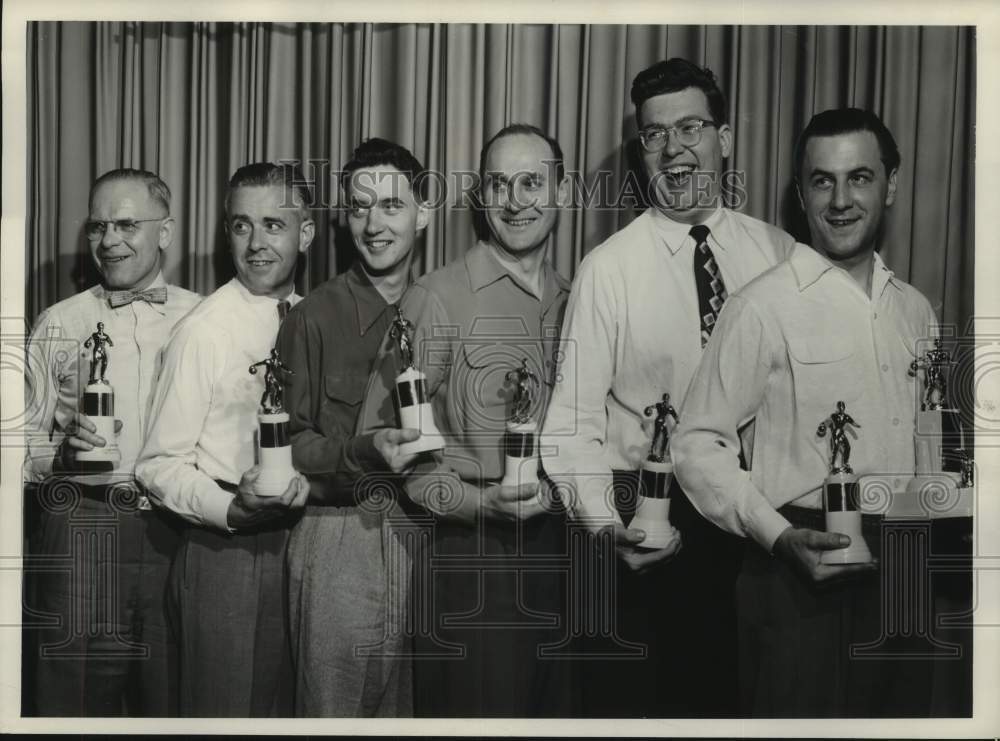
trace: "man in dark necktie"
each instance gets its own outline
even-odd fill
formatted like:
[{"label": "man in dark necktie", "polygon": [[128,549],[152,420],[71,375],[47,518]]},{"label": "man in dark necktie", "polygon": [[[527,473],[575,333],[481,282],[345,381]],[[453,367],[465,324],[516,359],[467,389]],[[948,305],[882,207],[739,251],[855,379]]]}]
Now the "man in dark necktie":
[{"label": "man in dark necktie", "polygon": [[[39,631],[36,649],[24,657],[25,666],[35,664],[36,682],[23,690],[34,695],[37,713],[48,716],[164,716],[176,714],[175,647],[167,629],[164,601],[167,574],[178,536],[173,518],[153,510],[134,475],[157,357],[175,323],[198,303],[200,296],[164,281],[161,258],[172,242],[176,224],[170,213],[170,190],[157,175],[146,171],[125,169],[106,172],[91,187],[89,217],[83,228],[102,283],[51,306],[39,318],[27,346],[29,419],[44,420],[44,434],[29,436],[25,479],[31,483],[40,509],[40,530],[33,554],[67,562],[62,570],[47,569],[32,580],[34,561],[29,557],[27,572],[35,588],[27,607],[59,618],[59,625]],[[79,410],[89,371],[92,381],[106,382],[115,393],[116,440],[101,438],[93,421]],[[117,443],[120,463],[82,463],[76,455]]]},{"label": "man in dark necktie", "polygon": [[671,491],[671,521],[681,532],[683,548],[643,549],[644,532],[626,529],[635,509],[636,471],[650,448],[653,422],[642,411],[668,392],[683,416],[684,393],[727,295],[778,262],[790,251],[795,241],[781,230],[726,207],[722,200],[723,162],[732,150],[733,133],[727,122],[727,105],[712,72],[675,57],[639,72],[631,89],[651,208],[588,255],[579,268],[568,305],[563,333],[563,362],[543,431],[543,449],[555,452],[543,462],[550,476],[574,495],[576,515],[594,526],[610,525],[619,559],[614,609],[617,637],[647,646],[645,659],[587,662],[584,707],[597,716],[726,715],[735,709],[735,624],[732,592],[741,542],[703,521],[675,483]]}]

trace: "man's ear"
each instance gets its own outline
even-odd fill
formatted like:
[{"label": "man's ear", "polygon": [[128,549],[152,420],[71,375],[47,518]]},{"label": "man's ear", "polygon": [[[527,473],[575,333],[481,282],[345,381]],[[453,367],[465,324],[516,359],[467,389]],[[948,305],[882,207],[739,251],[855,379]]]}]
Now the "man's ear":
[{"label": "man's ear", "polygon": [[570,177],[568,173],[566,173],[558,185],[556,202],[560,208],[564,208],[570,205],[571,199]]},{"label": "man's ear", "polygon": [[429,206],[427,202],[417,202],[416,230],[419,232],[426,228],[429,222],[430,212]]},{"label": "man's ear", "polygon": [[887,185],[887,192],[885,202],[885,206],[891,206],[894,202],[895,197],[897,190],[897,178],[898,170],[894,169],[889,173]]},{"label": "man's ear", "polygon": [[728,124],[723,124],[718,127],[718,132],[720,143],[720,149],[723,158],[728,158],[732,152],[733,138],[732,130]]},{"label": "man's ear", "polygon": [[167,249],[172,243],[174,236],[176,226],[176,222],[172,216],[167,216],[160,224],[158,231],[158,246],[161,251]]},{"label": "man's ear", "polygon": [[300,238],[299,251],[303,253],[306,252],[314,238],[315,234],[315,224],[314,220],[310,218],[305,218],[300,225]]}]

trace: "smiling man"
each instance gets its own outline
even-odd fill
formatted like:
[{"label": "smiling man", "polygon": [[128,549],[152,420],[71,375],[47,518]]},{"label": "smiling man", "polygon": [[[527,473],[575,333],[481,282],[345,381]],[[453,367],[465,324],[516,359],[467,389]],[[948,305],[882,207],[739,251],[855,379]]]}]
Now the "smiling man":
[{"label": "smiling man", "polygon": [[[851,646],[880,639],[882,596],[873,564],[823,565],[822,553],[849,545],[847,535],[823,532],[821,486],[831,467],[826,441],[818,437],[815,426],[843,402],[860,427],[850,460],[856,474],[913,472],[917,389],[907,372],[920,340],[932,334],[937,321],[927,300],[915,289],[894,276],[876,252],[885,211],[895,201],[900,156],[892,135],[872,112],[850,108],[825,111],[812,117],[796,148],[796,183],[812,236],[812,248],[798,244],[790,258],[730,298],[691,385],[673,445],[677,476],[700,512],[724,529],[751,539],[738,583],[741,711],[755,716],[852,717],[924,715],[930,703],[930,660],[851,658]],[[740,470],[738,426],[756,417],[753,470]],[[866,514],[863,533],[873,553],[879,552],[879,524]],[[899,619],[918,621],[925,617],[900,613]]]},{"label": "smiling man", "polygon": [[[395,316],[394,308],[409,285],[414,246],[428,223],[426,170],[405,147],[377,138],[361,143],[344,169],[343,188],[347,221],[359,256],[350,269],[321,285],[291,311],[278,334],[280,356],[295,371],[286,392],[295,467],[311,480],[310,504],[291,534],[288,551],[290,620],[295,674],[295,713],[304,717],[398,717],[412,715],[411,669],[402,632],[393,629],[405,614],[409,572],[398,568],[391,554],[404,552],[387,524],[387,517],[400,512],[371,505],[356,487],[363,471],[399,470],[398,443],[416,439],[418,432],[388,428],[366,435],[354,435],[366,386],[379,346]],[[379,646],[378,651],[358,652],[365,647]]]},{"label": "smiling man", "polygon": [[260,374],[251,377],[247,367],[270,355],[282,315],[300,298],[293,292],[296,262],[314,238],[314,224],[308,212],[309,195],[294,169],[271,163],[256,163],[239,168],[230,180],[225,202],[225,229],[237,275],[179,323],[164,352],[163,368],[156,385],[147,436],[136,470],[156,503],[188,521],[172,572],[172,594],[176,603],[180,645],[180,692],[182,716],[235,717],[289,715],[291,708],[290,658],[286,610],[285,545],[294,510],[303,507],[310,488],[305,478],[297,475],[279,497],[257,497],[252,488],[259,471],[254,464],[258,406],[264,384]]},{"label": "smiling man", "polygon": [[[427,613],[433,622],[414,637],[415,714],[419,716],[510,717],[564,716],[572,714],[572,682],[565,662],[538,656],[540,645],[557,642],[566,630],[559,575],[524,566],[526,556],[535,563],[546,555],[562,555],[563,516],[550,512],[537,484],[506,488],[499,483],[504,473],[504,433],[514,389],[505,376],[524,361],[543,383],[530,413],[541,420],[554,367],[553,359],[568,286],[545,260],[548,241],[569,195],[559,143],[531,125],[513,124],[500,131],[483,146],[480,163],[483,236],[465,255],[418,280],[403,298],[402,312],[415,326],[414,359],[427,378],[427,390],[437,426],[446,439],[445,451],[422,456],[404,482],[406,495],[434,518],[432,541],[417,555],[419,569],[432,568],[422,591],[414,590],[415,618]],[[402,369],[391,338],[387,338],[374,371],[362,414],[365,430],[396,425],[390,399],[395,377]],[[433,563],[454,563],[458,568],[433,569]]]},{"label": "smiling man", "polygon": [[[27,346],[29,402],[38,406],[26,417],[45,420],[51,434],[28,440],[27,480],[50,488],[68,480],[81,495],[75,509],[41,508],[40,555],[55,558],[73,552],[72,539],[99,539],[105,523],[114,522],[116,539],[110,563],[93,563],[91,549],[80,551],[75,573],[47,572],[36,579],[38,602],[29,607],[60,616],[60,627],[39,632],[39,649],[47,644],[49,656],[25,656],[25,661],[37,661],[34,697],[38,714],[66,716],[163,716],[176,714],[174,650],[167,626],[163,594],[178,536],[173,519],[151,509],[142,490],[129,497],[115,486],[138,487],[133,477],[158,355],[175,323],[201,300],[196,294],[166,283],[161,270],[163,255],[172,243],[176,224],[170,213],[171,191],[155,173],[123,168],[103,174],[91,188],[89,217],[82,227],[102,283],[48,308],[40,317]],[[80,406],[93,358],[115,392],[116,441],[104,440]],[[121,463],[100,471],[76,460],[76,453],[102,447],[117,441]],[[103,325],[111,358],[96,358],[101,349],[92,343],[88,354],[83,344]],[[119,650],[127,641],[146,646],[149,653],[144,661]],[[115,588],[99,578],[99,569],[113,568],[117,578]]]},{"label": "smiling man", "polygon": [[643,549],[643,532],[625,528],[634,511],[638,468],[650,449],[653,421],[645,417],[644,409],[668,393],[682,416],[685,391],[726,295],[784,258],[795,241],[781,230],[726,207],[721,198],[722,163],[732,150],[733,138],[724,97],[711,71],[674,57],[638,73],[631,90],[652,207],[585,257],[575,279],[563,329],[564,360],[543,430],[546,472],[565,489],[575,492],[575,514],[597,528],[611,524],[619,558],[615,612],[619,637],[646,645],[649,654],[640,661],[597,661],[586,663],[585,702],[586,712],[601,716],[726,715],[735,710],[733,584],[741,543],[699,518],[678,486],[672,486],[670,519],[681,532],[683,548],[676,542],[661,550]]}]

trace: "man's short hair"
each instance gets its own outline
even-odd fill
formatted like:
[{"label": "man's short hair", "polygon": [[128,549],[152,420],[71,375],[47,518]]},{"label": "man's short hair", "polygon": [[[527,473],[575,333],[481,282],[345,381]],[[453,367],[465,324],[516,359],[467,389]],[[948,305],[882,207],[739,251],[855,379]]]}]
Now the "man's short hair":
[{"label": "man's short hair", "polygon": [[129,168],[120,168],[108,171],[95,180],[90,189],[89,198],[89,208],[92,209],[94,197],[98,189],[103,185],[116,182],[132,182],[146,186],[150,198],[156,203],[164,208],[169,216],[171,203],[171,191],[159,176],[149,171]]},{"label": "man's short hair", "polygon": [[887,176],[899,167],[901,158],[897,145],[891,133],[876,114],[868,110],[847,107],[827,110],[814,115],[800,135],[796,144],[794,156],[794,177],[796,182],[800,182],[806,146],[810,138],[833,136],[862,131],[869,131],[874,134],[879,146],[881,159]]},{"label": "man's short hair", "polygon": [[304,217],[307,217],[312,201],[311,193],[307,182],[298,166],[288,163],[260,162],[245,165],[236,170],[229,181],[225,198],[225,210],[228,215],[232,196],[235,190],[244,187],[259,187],[280,186],[291,192],[296,205]]},{"label": "man's short hair", "polygon": [[518,135],[534,135],[545,141],[549,146],[552,152],[552,161],[555,167],[557,181],[561,181],[565,173],[564,158],[562,150],[557,140],[546,133],[536,126],[524,123],[513,123],[504,127],[485,143],[481,151],[479,169],[480,183],[485,182],[487,156],[491,147],[495,142],[504,137]]},{"label": "man's short hair", "polygon": [[642,106],[648,99],[663,94],[679,92],[692,87],[699,89],[705,94],[711,116],[717,126],[727,123],[727,109],[725,97],[718,85],[716,77],[710,69],[700,67],[685,59],[675,57],[667,60],[661,61],[639,72],[634,79],[631,90],[631,98],[638,116]]},{"label": "man's short hair", "polygon": [[418,202],[427,201],[428,183],[427,171],[421,163],[406,147],[381,138],[371,138],[361,143],[354,151],[351,159],[344,167],[342,184],[345,194],[349,194],[350,182],[353,173],[361,169],[379,166],[391,166],[407,177],[410,187]]}]

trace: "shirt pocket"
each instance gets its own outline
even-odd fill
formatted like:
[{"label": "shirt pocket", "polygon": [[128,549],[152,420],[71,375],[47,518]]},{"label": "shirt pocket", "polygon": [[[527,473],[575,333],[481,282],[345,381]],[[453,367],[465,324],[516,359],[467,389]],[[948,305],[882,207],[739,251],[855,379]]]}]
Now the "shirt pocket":
[{"label": "shirt pocket", "polygon": [[[800,408],[807,407],[822,414],[835,412],[837,402],[842,401],[847,404],[861,397],[866,379],[857,365],[857,353],[851,338],[836,334],[840,329],[830,332],[819,330],[811,334],[789,337],[788,346],[796,403]],[[823,420],[817,419],[816,424]]]},{"label": "shirt pocket", "polygon": [[338,431],[345,434],[352,434],[360,409],[368,379],[365,374],[346,372],[324,374],[321,416],[321,428],[325,431]]},{"label": "shirt pocket", "polygon": [[474,429],[495,431],[503,429],[506,421],[512,386],[505,379],[507,372],[519,366],[522,358],[514,348],[497,343],[471,343],[463,343],[460,362],[454,367],[449,394],[462,406],[461,415],[466,424],[466,430]]}]

